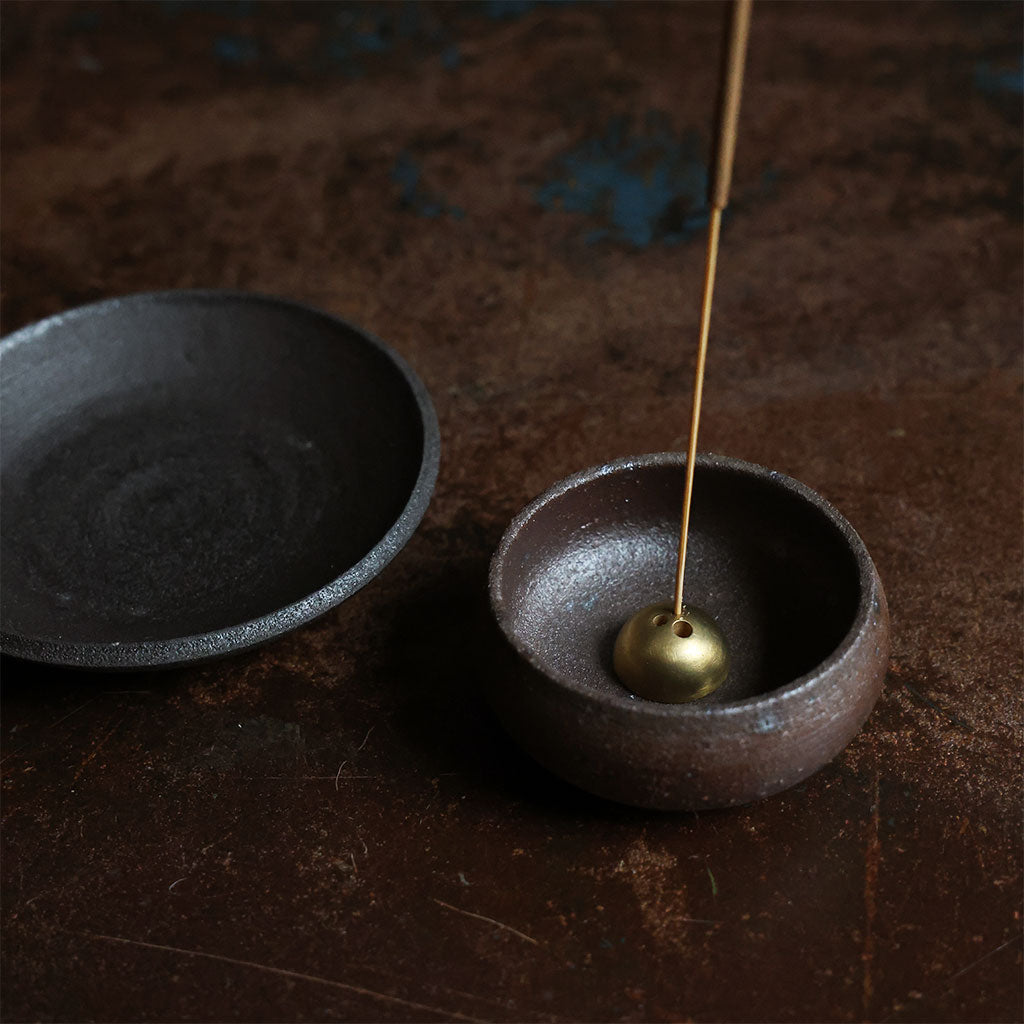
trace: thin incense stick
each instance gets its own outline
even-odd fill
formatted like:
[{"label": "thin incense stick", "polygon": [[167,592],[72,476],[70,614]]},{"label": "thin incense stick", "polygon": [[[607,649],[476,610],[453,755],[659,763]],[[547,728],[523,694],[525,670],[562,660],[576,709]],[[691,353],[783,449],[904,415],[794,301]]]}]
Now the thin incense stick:
[{"label": "thin incense stick", "polygon": [[722,212],[727,205],[736,143],[737,124],[750,20],[752,0],[733,0],[727,32],[727,44],[723,58],[714,151],[708,194],[710,211],[699,337],[686,468],[686,478],[676,572],[674,614],[677,619],[683,614],[683,590],[697,442]]}]

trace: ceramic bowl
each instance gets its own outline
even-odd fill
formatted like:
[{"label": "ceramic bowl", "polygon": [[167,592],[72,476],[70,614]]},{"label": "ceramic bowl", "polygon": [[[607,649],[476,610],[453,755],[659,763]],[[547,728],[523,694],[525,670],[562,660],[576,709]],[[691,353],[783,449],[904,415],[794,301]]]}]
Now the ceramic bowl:
[{"label": "ceramic bowl", "polygon": [[672,596],[686,457],[670,453],[626,458],[579,473],[553,486],[514,518],[493,558],[489,583],[492,610],[515,656],[488,683],[488,699],[511,735],[544,766],[571,783],[605,798],[648,808],[698,809],[747,803],[794,785],[837,755],[862,726],[879,695],[889,656],[888,611],[881,583],[863,542],[836,509],[802,483],[762,467],[718,455],[697,457],[685,598],[713,614],[733,652],[729,677],[713,695],[689,704],[661,704],[634,696],[617,681],[612,668],[612,649],[619,627],[637,609]]}]

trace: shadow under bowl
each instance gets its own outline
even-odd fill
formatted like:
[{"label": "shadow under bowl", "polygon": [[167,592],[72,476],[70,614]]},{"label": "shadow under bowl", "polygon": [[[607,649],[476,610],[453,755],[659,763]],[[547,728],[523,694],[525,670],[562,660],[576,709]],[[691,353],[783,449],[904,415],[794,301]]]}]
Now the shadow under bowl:
[{"label": "shadow under bowl", "polygon": [[128,296],[88,305],[23,328],[0,341],[0,469],[2,473],[0,556],[0,651],[29,660],[90,668],[158,668],[246,649],[312,620],[344,600],[378,574],[408,541],[427,508],[438,469],[440,435],[428,392],[401,358],[380,341],[338,318],[286,300],[229,291],[176,291]]},{"label": "shadow under bowl", "polygon": [[859,536],[829,503],[801,483],[763,467],[720,456],[697,457],[686,578],[686,599],[715,617],[732,650],[728,680],[713,694],[692,704],[664,705],[635,696],[619,683],[611,666],[614,640],[623,623],[639,608],[672,597],[685,456],[666,453],[624,458],[562,480],[518,514],[507,530],[491,564],[490,595],[494,616],[517,656],[488,682],[488,700],[512,737],[549,770],[585,790],[626,804],[659,809],[699,809],[744,804],[792,786],[832,759],[856,735],[878,698],[889,659],[888,609],[878,574]]}]

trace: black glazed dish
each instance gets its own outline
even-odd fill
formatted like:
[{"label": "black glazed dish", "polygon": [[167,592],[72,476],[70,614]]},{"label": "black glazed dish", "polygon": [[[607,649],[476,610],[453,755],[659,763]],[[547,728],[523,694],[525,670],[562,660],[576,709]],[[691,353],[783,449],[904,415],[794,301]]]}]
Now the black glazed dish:
[{"label": "black glazed dish", "polygon": [[713,695],[691,704],[663,705],[631,695],[616,679],[611,665],[614,639],[623,622],[640,607],[671,597],[686,457],[667,452],[621,459],[562,480],[521,512],[511,523],[491,563],[490,592],[493,613],[516,655],[488,683],[488,699],[512,737],[552,772],[601,797],[648,808],[695,809],[743,804],[779,791],[807,777],[836,755],[859,730],[878,697],[889,659],[888,609],[878,574],[859,536],[830,504],[801,483],[759,466],[720,456],[697,457],[687,575],[687,599],[714,615],[733,652],[729,678]]},{"label": "black glazed dish", "polygon": [[426,389],[403,360],[380,341],[334,316],[282,299],[228,291],[177,291],[134,295],[84,306],[21,329],[0,341],[0,469],[2,473],[0,555],[0,651],[29,660],[80,667],[136,669],[166,667],[243,650],[304,624],[342,602],[378,574],[407,542],[426,511],[437,475],[440,445],[436,417]]}]

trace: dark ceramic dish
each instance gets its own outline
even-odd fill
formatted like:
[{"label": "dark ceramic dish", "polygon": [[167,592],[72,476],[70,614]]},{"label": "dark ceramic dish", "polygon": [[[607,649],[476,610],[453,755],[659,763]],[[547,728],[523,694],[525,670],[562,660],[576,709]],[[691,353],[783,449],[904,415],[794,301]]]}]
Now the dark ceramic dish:
[{"label": "dark ceramic dish", "polygon": [[0,647],[4,653],[42,662],[96,668],[156,668],[216,656],[253,646],[311,620],[341,602],[379,573],[408,540],[426,510],[437,473],[439,450],[438,424],[427,392],[406,364],[381,342],[337,318],[291,302],[243,293],[188,291],[137,295],[88,305],[19,330],[0,341],[0,503]]},{"label": "dark ceramic dish", "polygon": [[716,456],[700,456],[696,467],[686,597],[716,617],[732,648],[730,677],[716,693],[693,704],[667,705],[636,698],[619,684],[610,665],[614,639],[623,622],[638,608],[671,597],[685,461],[680,454],[654,454],[624,459],[577,474],[555,485],[514,518],[493,558],[489,583],[495,618],[518,656],[489,683],[489,699],[511,735],[552,772],[595,794],[629,804],[663,809],[694,809],[741,804],[775,793],[810,775],[837,754],[859,730],[878,697],[888,662],[888,612],[880,580],[862,541],[834,507],[801,483],[753,464]]}]

